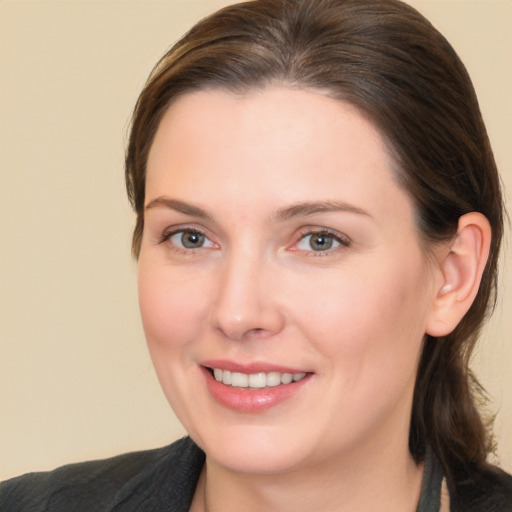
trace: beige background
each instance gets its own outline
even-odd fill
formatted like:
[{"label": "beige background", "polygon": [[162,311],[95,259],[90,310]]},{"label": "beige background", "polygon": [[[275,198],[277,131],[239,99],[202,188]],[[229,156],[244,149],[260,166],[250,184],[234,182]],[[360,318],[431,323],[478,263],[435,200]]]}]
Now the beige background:
[{"label": "beige background", "polygon": [[[135,276],[136,267],[129,254],[132,217],[123,189],[123,149],[130,112],[148,72],[165,48],[196,20],[226,2],[211,0],[160,1],[122,0],[72,1],[0,1],[0,201],[1,243],[0,478],[32,470],[49,469],[64,463],[100,457],[167,444],[183,433],[159,390],[145,347],[137,309]],[[444,32],[463,58],[472,74],[509,195],[512,188],[512,101],[512,1],[420,0],[412,2]],[[502,465],[512,472],[512,313],[511,271],[505,264],[501,301],[475,361],[476,371],[494,399],[493,408],[499,412],[496,428]]]}]

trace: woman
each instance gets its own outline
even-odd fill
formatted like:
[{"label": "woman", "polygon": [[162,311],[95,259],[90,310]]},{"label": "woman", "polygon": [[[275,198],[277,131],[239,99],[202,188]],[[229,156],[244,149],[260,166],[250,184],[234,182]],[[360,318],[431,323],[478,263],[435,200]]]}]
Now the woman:
[{"label": "woman", "polygon": [[444,38],[412,8],[395,0],[260,0],[226,8],[197,24],[157,65],[136,104],[126,162],[127,189],[137,215],[132,249],[139,262],[139,299],[148,346],[164,392],[190,436],[164,449],[62,468],[48,474],[22,477],[4,484],[2,506],[7,510],[361,510],[511,510],[512,477],[486,463],[492,436],[474,404],[478,387],[468,369],[468,360],[494,296],[497,262],[503,227],[503,209],[496,167],[471,83],[462,64]]}]

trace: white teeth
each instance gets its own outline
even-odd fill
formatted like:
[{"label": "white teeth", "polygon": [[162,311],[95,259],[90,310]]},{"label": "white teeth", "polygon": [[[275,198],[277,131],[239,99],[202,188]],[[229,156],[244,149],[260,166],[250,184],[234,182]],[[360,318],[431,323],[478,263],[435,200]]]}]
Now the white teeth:
[{"label": "white teeth", "polygon": [[281,377],[281,381],[283,384],[287,384],[291,383],[293,379],[293,375],[290,373],[283,373]]},{"label": "white teeth", "polygon": [[221,379],[214,377],[218,380],[221,381],[225,384],[227,385],[231,385],[232,382],[231,373],[230,371],[224,371],[220,370],[221,374]]},{"label": "white teeth", "polygon": [[266,385],[271,387],[276,386],[281,384],[281,374],[278,372],[271,372],[266,375]]},{"label": "white teeth", "polygon": [[247,374],[245,374],[237,372],[232,372],[231,375],[231,385],[234,387],[248,387],[249,377]]},{"label": "white teeth", "polygon": [[249,377],[248,381],[249,387],[254,388],[262,388],[266,387],[266,377],[265,373],[259,373],[255,374],[250,374]]},{"label": "white teeth", "polygon": [[226,370],[222,370],[217,368],[213,368],[213,372],[215,380],[234,387],[245,388],[257,388],[274,387],[283,384],[289,384],[293,382],[297,382],[305,378],[306,373],[304,372],[294,374],[290,373],[271,372],[267,373],[262,372],[253,374],[246,374],[238,372],[233,372]]}]

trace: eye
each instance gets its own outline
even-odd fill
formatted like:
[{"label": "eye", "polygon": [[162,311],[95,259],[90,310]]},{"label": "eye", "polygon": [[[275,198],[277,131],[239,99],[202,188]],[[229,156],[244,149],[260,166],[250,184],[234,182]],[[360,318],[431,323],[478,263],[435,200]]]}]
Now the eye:
[{"label": "eye", "polygon": [[349,241],[339,236],[329,232],[323,231],[319,231],[317,232],[311,232],[306,234],[301,237],[296,246],[297,250],[319,252],[324,252],[336,249],[341,246],[349,246]]},{"label": "eye", "polygon": [[185,230],[176,231],[165,237],[164,241],[168,239],[174,245],[179,248],[186,249],[198,249],[206,247],[213,247],[215,244],[199,231],[191,229],[183,229]]}]

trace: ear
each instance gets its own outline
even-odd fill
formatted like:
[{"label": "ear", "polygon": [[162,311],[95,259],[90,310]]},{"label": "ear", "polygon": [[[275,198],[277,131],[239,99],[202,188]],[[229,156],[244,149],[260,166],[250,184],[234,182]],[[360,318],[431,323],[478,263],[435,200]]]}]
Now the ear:
[{"label": "ear", "polygon": [[458,224],[457,234],[438,254],[438,264],[441,271],[441,283],[438,287],[432,310],[427,320],[426,333],[434,337],[444,336],[452,332],[469,309],[477,294],[484,269],[488,258],[491,239],[491,227],[486,217],[479,213],[471,212],[460,217]]}]

